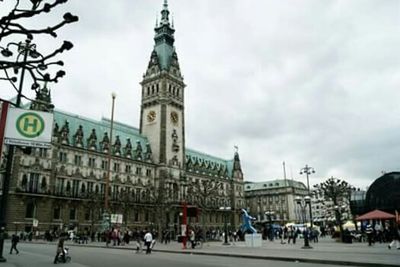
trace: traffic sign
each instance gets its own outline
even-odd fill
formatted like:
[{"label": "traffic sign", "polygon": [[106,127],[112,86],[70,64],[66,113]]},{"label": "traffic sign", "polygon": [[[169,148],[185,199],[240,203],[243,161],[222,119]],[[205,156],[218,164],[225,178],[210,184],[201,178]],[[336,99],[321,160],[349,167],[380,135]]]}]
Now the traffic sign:
[{"label": "traffic sign", "polygon": [[51,142],[53,122],[53,114],[51,113],[29,110],[22,109],[18,108],[10,108],[7,115],[6,127],[5,136],[5,144],[22,146],[35,147],[47,148],[51,147]]}]

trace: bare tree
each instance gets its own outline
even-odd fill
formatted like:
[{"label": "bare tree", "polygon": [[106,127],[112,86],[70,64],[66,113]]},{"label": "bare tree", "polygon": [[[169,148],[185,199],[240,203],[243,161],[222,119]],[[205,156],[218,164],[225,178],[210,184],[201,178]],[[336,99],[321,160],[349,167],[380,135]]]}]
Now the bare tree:
[{"label": "bare tree", "polygon": [[95,211],[99,211],[102,206],[103,202],[103,198],[101,194],[92,191],[87,193],[86,197],[83,203],[84,207],[89,210],[91,225],[90,233],[90,237],[92,237],[94,230],[94,224],[96,220],[96,215]]},{"label": "bare tree", "polygon": [[207,179],[200,182],[190,182],[188,189],[188,199],[192,200],[191,202],[201,208],[201,222],[203,230],[203,240],[205,240],[205,229],[206,221],[205,223],[206,216],[214,207],[212,199],[213,199],[220,195],[219,192],[223,185],[222,183],[211,179]]},{"label": "bare tree", "polygon": [[322,193],[325,200],[333,202],[333,208],[335,213],[336,223],[339,225],[341,238],[342,242],[344,237],[343,234],[343,224],[341,211],[342,211],[341,207],[345,204],[349,204],[350,196],[352,191],[352,187],[345,181],[337,178],[331,177],[324,182],[319,184],[315,185],[316,191]]},{"label": "bare tree", "polygon": [[[62,20],[54,25],[37,28],[32,28],[28,26],[30,21],[35,20],[39,17],[53,11],[56,7],[67,2],[67,0],[56,0],[52,1],[36,0],[25,1],[15,0],[15,4],[8,14],[0,18],[0,53],[2,57],[0,57],[0,80],[8,80],[17,92],[19,97],[23,96],[21,90],[23,80],[25,71],[28,72],[32,80],[32,90],[38,92],[41,82],[56,82],[65,75],[65,71],[59,69],[53,76],[48,72],[50,65],[63,66],[64,62],[54,59],[57,55],[72,48],[73,44],[68,41],[64,41],[60,47],[48,53],[42,54],[37,51],[36,45],[32,43],[34,36],[41,35],[48,35],[55,38],[57,35],[56,31],[66,25],[78,21],[78,17],[68,12],[64,14]],[[20,88],[17,88],[14,83],[18,81],[17,76],[21,72],[21,77]],[[20,42],[12,42],[21,36]],[[13,48],[16,48],[16,52],[13,52]],[[0,9],[2,4],[0,2]]]}]

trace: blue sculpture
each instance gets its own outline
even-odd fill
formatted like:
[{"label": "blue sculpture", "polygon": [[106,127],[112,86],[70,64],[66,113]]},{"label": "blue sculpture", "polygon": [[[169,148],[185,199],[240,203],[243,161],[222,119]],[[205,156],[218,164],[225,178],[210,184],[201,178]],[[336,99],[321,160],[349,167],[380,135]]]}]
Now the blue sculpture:
[{"label": "blue sculpture", "polygon": [[252,226],[252,220],[255,220],[255,218],[249,215],[245,209],[242,209],[242,217],[243,223],[240,228],[242,233],[246,233],[246,231],[250,231],[253,234],[257,233],[256,229]]}]

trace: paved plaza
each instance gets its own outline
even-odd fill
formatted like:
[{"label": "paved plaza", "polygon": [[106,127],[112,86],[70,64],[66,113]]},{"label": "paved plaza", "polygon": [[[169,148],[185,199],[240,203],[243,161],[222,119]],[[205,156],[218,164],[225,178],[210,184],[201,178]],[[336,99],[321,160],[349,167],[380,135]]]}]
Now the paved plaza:
[{"label": "paved plaza", "polygon": [[[205,243],[201,249],[183,249],[181,243],[173,242],[166,244],[157,243],[154,249],[154,253],[173,253],[210,256],[221,256],[251,259],[258,260],[268,260],[315,264],[325,264],[333,266],[337,265],[356,266],[400,266],[400,250],[394,249],[389,250],[386,243],[378,243],[370,247],[365,243],[361,243],[345,244],[337,242],[330,238],[320,239],[320,243],[312,243],[312,249],[302,249],[303,240],[299,240],[295,245],[291,244],[281,244],[279,240],[275,241],[263,241],[262,247],[258,248],[250,248],[246,247],[244,242],[240,242],[232,243],[228,246],[216,241]],[[67,242],[71,250],[76,251],[78,246],[89,247],[93,247],[104,250],[132,250],[136,249],[135,242],[122,246],[110,246],[107,248],[104,243],[98,243],[96,242],[83,245]],[[10,262],[0,264],[3,267],[24,266]],[[36,242],[38,247],[51,244],[46,242]],[[20,244],[22,254],[25,243]],[[8,251],[10,244],[6,243],[6,252]],[[53,242],[55,251],[56,243]],[[10,257],[7,253],[5,257]]]}]

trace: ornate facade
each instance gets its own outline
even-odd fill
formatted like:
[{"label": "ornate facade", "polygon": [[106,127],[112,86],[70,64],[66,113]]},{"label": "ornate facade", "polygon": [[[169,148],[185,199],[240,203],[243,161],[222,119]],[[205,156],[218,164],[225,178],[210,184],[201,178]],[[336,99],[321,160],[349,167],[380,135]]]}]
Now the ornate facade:
[{"label": "ornate facade", "polygon": [[[236,150],[233,159],[227,160],[205,154],[185,147],[185,125],[184,96],[185,88],[174,44],[174,29],[170,22],[168,7],[165,0],[161,15],[161,19],[155,29],[155,43],[146,72],[141,83],[142,95],[140,129],[122,123],[114,122],[111,142],[110,135],[111,120],[106,119],[94,120],[52,108],[50,92],[44,87],[37,96],[41,104],[31,104],[31,109],[53,112],[55,121],[51,149],[33,149],[29,152],[20,148],[16,149],[10,186],[7,220],[9,230],[32,230],[34,218],[38,221],[37,231],[66,229],[65,228],[94,231],[101,229],[101,215],[104,211],[105,184],[107,177],[108,164],[111,163],[109,195],[110,212],[123,215],[123,225],[131,228],[157,227],[161,229],[167,227],[176,231],[180,227],[183,202],[198,213],[189,219],[189,223],[207,227],[218,227],[223,225],[224,213],[218,208],[229,205],[233,210],[229,214],[232,227],[237,227],[239,222],[240,209],[244,207],[244,187],[239,155]],[[111,160],[107,157],[111,149]]]},{"label": "ornate facade", "polygon": [[309,215],[308,208],[305,214],[296,202],[295,198],[298,196],[303,197],[308,195],[308,189],[303,183],[292,180],[269,180],[269,181],[253,183],[245,183],[246,206],[251,215],[256,218],[258,223],[268,222],[270,221],[279,224],[284,224],[290,222],[300,223],[304,221],[309,222]]}]

